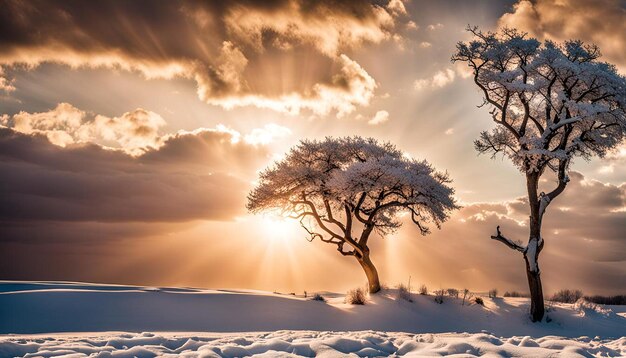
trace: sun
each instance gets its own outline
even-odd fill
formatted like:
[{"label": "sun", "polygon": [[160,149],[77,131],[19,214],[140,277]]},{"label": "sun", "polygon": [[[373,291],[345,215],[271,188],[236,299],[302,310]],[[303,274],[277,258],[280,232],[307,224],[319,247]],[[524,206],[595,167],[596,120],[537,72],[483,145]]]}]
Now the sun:
[{"label": "sun", "polygon": [[263,236],[268,239],[273,241],[276,240],[284,241],[293,239],[298,236],[301,236],[301,233],[299,233],[300,227],[296,222],[277,216],[273,216],[269,215],[262,218],[261,226],[263,231]]}]

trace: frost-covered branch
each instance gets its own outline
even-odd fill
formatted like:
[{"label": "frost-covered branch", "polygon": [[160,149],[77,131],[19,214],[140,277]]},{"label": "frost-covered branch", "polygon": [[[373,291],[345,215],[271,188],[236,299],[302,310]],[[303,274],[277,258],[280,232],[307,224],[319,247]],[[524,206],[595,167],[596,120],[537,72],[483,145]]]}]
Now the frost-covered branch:
[{"label": "frost-covered branch", "polygon": [[560,45],[550,41],[541,42],[513,29],[503,29],[499,32],[481,32],[475,26],[467,29],[476,37],[472,41],[459,43],[451,61],[463,61],[472,69],[474,82],[482,92],[485,104],[489,105],[492,118],[498,125],[492,131],[482,133],[475,145],[479,153],[503,154],[511,158],[514,164],[524,173],[543,173],[545,168],[552,168],[550,163],[557,160],[566,160],[576,156],[589,157],[593,155],[602,156],[624,138],[626,130],[626,79],[616,71],[615,67],[598,61],[598,50],[596,46],[586,45],[579,41],[568,41]]}]

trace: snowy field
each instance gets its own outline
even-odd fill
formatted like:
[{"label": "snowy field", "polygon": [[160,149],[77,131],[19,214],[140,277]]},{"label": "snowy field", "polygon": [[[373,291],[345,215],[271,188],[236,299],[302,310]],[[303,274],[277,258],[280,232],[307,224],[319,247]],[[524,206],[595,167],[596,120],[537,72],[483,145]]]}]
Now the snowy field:
[{"label": "snowy field", "polygon": [[484,298],[485,305],[462,306],[461,301],[449,298],[441,305],[435,303],[432,296],[413,295],[414,302],[397,299],[395,290],[388,290],[373,296],[365,307],[344,304],[342,295],[327,293],[328,303],[313,301],[308,298],[254,291],[203,290],[182,288],[161,288],[73,283],[0,281],[0,357],[26,356],[33,357],[69,356],[132,357],[172,356],[233,357],[255,355],[264,356],[342,356],[351,353],[361,356],[438,356],[442,355],[515,357],[522,356],[547,357],[613,357],[626,356],[626,320],[623,306],[595,306],[556,304],[549,307],[550,322],[534,324],[527,319],[528,300],[523,298]]},{"label": "snowy field", "polygon": [[395,355],[420,357],[454,355],[467,357],[487,355],[493,357],[619,357],[626,355],[626,337],[615,340],[602,340],[589,338],[569,339],[551,336],[534,339],[528,336],[522,337],[501,338],[485,333],[459,333],[417,334],[368,331],[345,332],[295,331],[278,331],[265,333],[214,334],[190,333],[120,333],[35,335],[16,337],[5,337],[0,346],[0,356],[5,357],[17,356],[34,357],[71,356],[126,357],[182,356],[187,357],[238,357],[247,356],[270,357],[282,356],[289,357],[340,357],[350,354],[371,357]]}]

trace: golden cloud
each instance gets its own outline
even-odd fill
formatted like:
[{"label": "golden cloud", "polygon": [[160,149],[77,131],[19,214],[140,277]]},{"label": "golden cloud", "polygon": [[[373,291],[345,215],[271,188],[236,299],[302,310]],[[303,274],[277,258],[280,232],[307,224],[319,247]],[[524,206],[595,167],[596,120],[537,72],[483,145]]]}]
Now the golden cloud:
[{"label": "golden cloud", "polygon": [[370,125],[376,125],[384,123],[388,121],[389,119],[389,114],[388,112],[384,110],[380,110],[375,113],[374,117],[369,120],[368,123]]},{"label": "golden cloud", "polygon": [[45,112],[31,113],[22,111],[14,115],[0,115],[0,128],[5,127],[20,133],[44,135],[53,144],[60,147],[77,146],[87,144],[96,144],[106,149],[120,150],[132,156],[142,156],[167,145],[170,141],[177,140],[184,137],[201,135],[206,132],[221,133],[228,136],[227,140],[234,143],[242,141],[250,145],[267,145],[275,139],[291,135],[291,129],[272,123],[267,124],[262,128],[256,128],[247,134],[242,134],[237,131],[222,125],[217,125],[215,129],[201,128],[191,131],[180,130],[176,133],[164,134],[159,133],[160,129],[166,125],[165,121],[159,114],[140,108],[122,114],[116,117],[110,117],[81,110],[68,103],[60,103],[55,108]]},{"label": "golden cloud", "polygon": [[622,72],[626,72],[626,11],[619,0],[601,0],[597,1],[575,0],[563,0],[559,1],[547,0],[520,0],[513,6],[513,12],[504,14],[499,20],[499,26],[506,26],[523,30],[540,39],[549,39],[557,41],[572,40],[582,40],[599,46],[606,60],[617,65]]},{"label": "golden cloud", "polygon": [[234,94],[219,98],[212,98],[201,92],[200,96],[209,103],[222,106],[227,109],[246,106],[255,106],[259,108],[265,108],[280,112],[296,115],[305,109],[319,115],[327,115],[334,110],[339,118],[354,111],[357,106],[367,106],[374,95],[374,91],[377,86],[376,81],[356,62],[342,54],[336,59],[341,67],[339,72],[333,76],[329,84],[317,83],[309,90],[304,93],[295,91],[273,97],[257,94]]},{"label": "golden cloud", "polygon": [[151,148],[158,148],[162,143],[162,139],[158,133],[159,129],[166,124],[162,117],[156,113],[139,108],[125,113],[118,117],[109,117],[101,115],[91,115],[67,103],[60,103],[53,109],[45,112],[33,113],[22,111],[12,116],[6,115],[0,116],[0,125],[11,128],[16,131],[27,134],[37,133],[45,135],[51,143],[63,147],[71,144],[92,142],[121,148],[131,154],[138,155]]},{"label": "golden cloud", "polygon": [[438,71],[432,77],[428,78],[419,79],[414,82],[414,88],[417,90],[421,90],[427,88],[442,88],[446,86],[454,81],[457,73],[453,70],[448,68],[448,69]]},{"label": "golden cloud", "polygon": [[[112,3],[69,3],[61,1],[24,2],[7,1],[0,16],[3,30],[0,36],[0,66],[30,69],[45,63],[61,64],[76,68],[108,68],[137,72],[148,78],[187,78],[196,81],[199,97],[209,103],[227,108],[251,105],[297,115],[303,108],[320,115],[336,111],[340,116],[370,102],[376,87],[374,79],[358,64],[342,52],[371,43],[378,43],[393,38],[397,18],[407,13],[401,1],[392,1],[384,7],[366,1],[346,2],[324,1],[310,3],[299,0],[207,2],[188,0],[162,2],[158,3],[137,0]],[[300,56],[321,56],[324,68],[312,68],[307,81],[297,80],[303,76],[301,66],[294,66],[288,72],[276,58],[287,60]],[[0,73],[0,89],[12,90],[10,79]],[[278,76],[283,80],[273,81]]]}]

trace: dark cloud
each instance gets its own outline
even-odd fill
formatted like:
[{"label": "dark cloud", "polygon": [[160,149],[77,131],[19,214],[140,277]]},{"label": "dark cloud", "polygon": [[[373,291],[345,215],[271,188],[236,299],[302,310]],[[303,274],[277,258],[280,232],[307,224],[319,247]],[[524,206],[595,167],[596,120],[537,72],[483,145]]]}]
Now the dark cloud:
[{"label": "dark cloud", "polygon": [[243,213],[245,197],[255,170],[266,162],[268,153],[265,147],[249,144],[234,138],[232,133],[216,130],[202,130],[169,136],[159,149],[151,149],[141,156],[133,157],[121,151],[108,150],[93,144],[75,144],[64,148],[53,145],[42,135],[25,135],[0,126],[0,220],[8,222],[33,221],[145,221],[152,222],[185,221],[197,219],[212,220],[226,220]]},{"label": "dark cloud", "polygon": [[[332,110],[342,113],[352,111],[354,106],[368,103],[376,86],[374,80],[358,64],[342,54],[365,43],[378,43],[392,37],[397,17],[402,15],[403,5],[399,1],[378,5],[365,1],[308,1],[294,0],[272,1],[198,1],[192,0],[170,1],[115,1],[98,3],[66,0],[28,2],[5,0],[0,4],[0,66],[37,66],[43,63],[55,63],[78,67],[103,67],[137,71],[149,78],[164,78],[181,77],[197,81],[199,97],[210,103],[226,107],[250,105],[294,113],[306,109],[325,114]],[[298,58],[316,59],[303,72]],[[0,85],[8,90],[13,88],[10,81],[0,73]]]},{"label": "dark cloud", "polygon": [[[231,15],[243,10],[279,16],[294,7],[298,15],[313,21],[332,16],[356,21],[364,24],[379,21],[378,7],[367,1],[334,1],[296,2],[289,0],[255,1],[244,0],[232,1],[159,1],[141,0],[92,3],[68,0],[36,1],[27,2],[7,0],[3,2],[3,11],[0,17],[0,41],[4,45],[3,52],[8,53],[27,47],[33,48],[53,45],[66,46],[74,51],[90,53],[95,51],[119,49],[131,56],[153,59],[186,58],[210,59],[201,47],[190,45],[196,40],[218,46],[234,27],[244,28],[245,24],[227,23]],[[272,30],[273,24],[267,24],[267,29],[257,29],[261,32],[259,38],[251,38],[243,34],[241,40],[258,41],[281,35],[278,31]],[[343,39],[344,45],[350,45],[349,39]],[[33,25],[38,25],[37,30],[33,32]],[[210,46],[207,50],[216,50]]]}]

